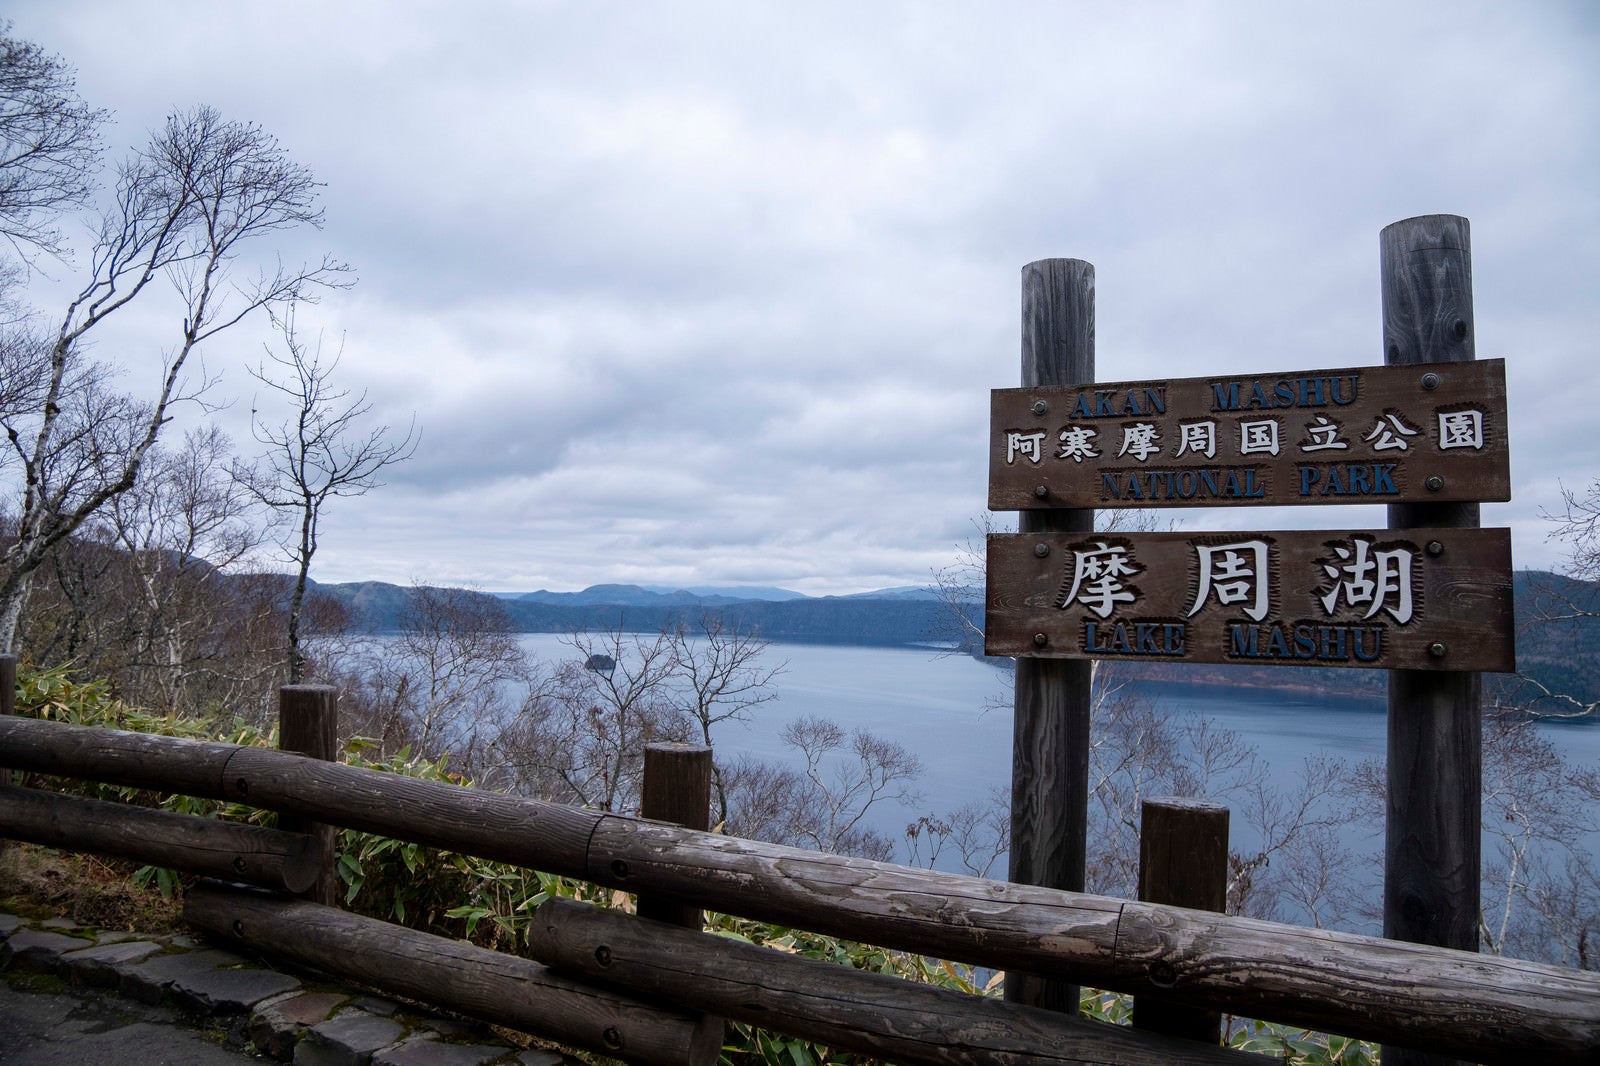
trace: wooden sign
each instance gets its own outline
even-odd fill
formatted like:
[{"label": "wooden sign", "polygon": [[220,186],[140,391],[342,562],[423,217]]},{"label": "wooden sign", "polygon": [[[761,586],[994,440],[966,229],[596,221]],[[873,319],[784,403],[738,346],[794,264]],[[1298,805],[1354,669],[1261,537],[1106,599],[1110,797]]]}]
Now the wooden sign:
[{"label": "wooden sign", "polygon": [[992,392],[989,507],[995,510],[1464,501],[1504,501],[1510,498],[1504,359],[1407,367],[1382,367],[998,390]]},{"label": "wooden sign", "polygon": [[985,653],[989,655],[1508,672],[1515,670],[1509,530],[1495,529],[1292,531],[1236,533],[1077,533],[995,534],[988,537]]}]

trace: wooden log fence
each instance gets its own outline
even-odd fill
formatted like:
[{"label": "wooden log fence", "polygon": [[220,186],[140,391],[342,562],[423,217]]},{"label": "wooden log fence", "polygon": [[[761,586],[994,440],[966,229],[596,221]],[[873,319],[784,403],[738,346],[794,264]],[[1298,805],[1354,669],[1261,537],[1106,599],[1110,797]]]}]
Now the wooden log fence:
[{"label": "wooden log fence", "polygon": [[1098,896],[972,878],[761,843],[314,760],[277,751],[86,728],[12,717],[0,720],[0,761],[25,771],[73,776],[239,802],[623,888],[658,893],[719,911],[975,965],[1059,977],[1122,992],[1159,995],[1185,1004],[1493,1062],[1590,1062],[1600,1050],[1600,975],[1535,963]]},{"label": "wooden log fence", "polygon": [[[1141,901],[1222,912],[1226,905],[1229,810],[1223,805],[1194,799],[1163,797],[1143,800],[1141,813],[1138,897]],[[1137,1028],[1216,1044],[1222,1036],[1220,1012],[1176,1004],[1152,996],[1142,995],[1134,998],[1131,1023]]]},{"label": "wooden log fence", "polygon": [[[683,743],[654,743],[645,745],[640,807],[642,817],[700,830],[710,829],[710,791],[713,767],[713,752],[709,746]],[[697,930],[703,923],[703,916],[697,906],[668,898],[658,898],[645,893],[636,900],[639,916]]]},{"label": "wooden log fence", "polygon": [[[339,749],[337,738],[337,690],[329,685],[286,685],[279,688],[279,749],[326,761],[337,760]],[[298,892],[315,902],[331,906],[336,903],[338,895],[335,865],[336,827],[291,815],[279,817],[279,828],[308,835],[318,859],[318,875],[313,884]]]},{"label": "wooden log fence", "polygon": [[[17,676],[17,658],[13,654],[0,655],[0,717],[7,717],[15,714]],[[8,785],[12,783],[10,769],[0,764],[0,784]]]},{"label": "wooden log fence", "polygon": [[454,940],[411,930],[304,900],[280,899],[204,882],[185,894],[184,918],[228,943],[279,956],[394,994],[436,1004],[469,1016],[631,1062],[678,1066],[709,1066],[717,1060],[723,1036],[722,1021],[662,1007],[557,974],[539,963]]},{"label": "wooden log fence", "polygon": [[301,834],[11,786],[0,786],[0,827],[9,838],[59,849],[85,851],[293,893],[307,892],[317,881],[323,868],[314,838]]},{"label": "wooden log fence", "polygon": [[535,957],[553,967],[682,1007],[701,1007],[735,1020],[905,1064],[1021,1066],[1071,1066],[1115,1062],[1131,1066],[1225,1066],[1268,1062],[1262,1057],[1195,1042],[1140,1033],[1125,1027],[870,973],[701,932],[690,931],[571,900],[550,899],[536,911],[531,946]]},{"label": "wooden log fence", "polygon": [[[0,718],[12,716],[15,712],[17,673],[17,656],[10,654],[0,654]],[[0,762],[0,785],[10,786],[13,782],[13,776],[11,770]],[[0,837],[0,855],[4,854],[7,842]]]}]

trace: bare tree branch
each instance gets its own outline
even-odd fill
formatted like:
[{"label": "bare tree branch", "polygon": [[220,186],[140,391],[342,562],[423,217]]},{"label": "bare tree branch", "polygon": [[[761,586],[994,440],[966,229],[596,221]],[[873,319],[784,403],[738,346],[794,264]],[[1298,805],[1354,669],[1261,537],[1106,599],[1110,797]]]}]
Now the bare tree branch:
[{"label": "bare tree branch", "polygon": [[46,53],[40,46],[11,37],[12,23],[0,21],[0,233],[25,262],[34,251],[60,256],[64,248],[55,221],[62,212],[82,205],[93,194],[101,150],[100,131],[108,112],[91,108],[77,95],[75,73],[58,57]]},{"label": "bare tree branch", "polygon": [[[282,229],[321,223],[316,181],[257,126],[225,121],[209,107],[172,115],[147,148],[122,165],[114,204],[105,214],[92,254],[89,278],[69,304],[37,367],[27,403],[0,411],[0,422],[23,473],[15,536],[0,559],[0,648],[11,648],[32,575],[53,548],[114,497],[130,489],[172,415],[173,406],[200,397],[210,382],[188,383],[184,370],[199,344],[258,310],[314,296],[317,287],[347,285],[347,267],[329,260],[297,269],[278,268],[246,285],[234,284],[230,272],[247,242]],[[87,342],[97,327],[145,293],[156,278],[168,278],[178,298],[180,326],[153,395],[143,400],[110,389],[111,373],[86,359]],[[0,347],[33,343],[15,335],[0,340]]]},{"label": "bare tree branch", "polygon": [[236,476],[263,505],[291,515],[294,521],[282,543],[286,557],[297,569],[288,615],[287,642],[290,684],[300,682],[305,668],[300,626],[312,562],[319,545],[319,529],[325,506],[331,498],[361,496],[382,484],[378,477],[385,468],[410,458],[421,439],[413,421],[400,440],[393,440],[390,426],[363,427],[371,408],[365,394],[335,387],[332,381],[341,353],[324,360],[321,339],[308,346],[297,333],[295,306],[291,303],[283,315],[273,315],[283,343],[283,352],[266,351],[275,371],[261,365],[250,372],[266,388],[288,401],[291,414],[278,424],[261,417],[259,403],[253,408],[253,436],[268,449],[259,465],[237,467]]}]

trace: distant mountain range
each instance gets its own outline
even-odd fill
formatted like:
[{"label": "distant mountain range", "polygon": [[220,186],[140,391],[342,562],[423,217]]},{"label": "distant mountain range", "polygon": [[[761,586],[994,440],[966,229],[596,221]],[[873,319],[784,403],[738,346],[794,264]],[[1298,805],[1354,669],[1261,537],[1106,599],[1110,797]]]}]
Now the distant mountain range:
[{"label": "distant mountain range", "polygon": [[[781,588],[756,586],[715,586],[688,588],[610,584],[600,584],[572,593],[556,593],[543,590],[527,593],[495,593],[496,598],[515,603],[536,603],[566,606],[614,605],[621,606],[693,606],[712,607],[759,602],[784,602],[813,599],[805,594]],[[901,599],[932,600],[937,598],[929,589],[904,586],[832,598],[843,599]]]},{"label": "distant mountain range", "polygon": [[[564,632],[580,629],[649,632],[680,624],[697,626],[705,612],[715,612],[725,625],[753,629],[769,641],[895,646],[942,642],[958,644],[971,654],[982,654],[934,589],[905,586],[845,596],[813,597],[780,588],[755,586],[683,588],[609,584],[592,586],[580,592],[478,593],[503,607],[515,632]],[[1523,677],[1587,703],[1600,700],[1600,585],[1541,571],[1522,571],[1514,579],[1519,669]],[[1320,690],[1351,696],[1382,696],[1386,676],[1379,670],[1237,665],[1129,664],[1122,668],[1131,676],[1190,684],[1225,685],[1286,691]],[[378,633],[398,629],[411,589],[379,582],[317,585],[318,591],[350,605],[362,627]],[[1507,699],[1529,687],[1510,675],[1485,675],[1486,694]],[[982,603],[971,603],[970,614],[981,625]]]},{"label": "distant mountain range", "polygon": [[[900,587],[844,596],[813,597],[785,589],[762,587],[724,587],[685,589],[606,584],[571,593],[549,592],[478,594],[497,601],[517,632],[566,632],[578,629],[648,632],[679,624],[698,625],[704,612],[715,611],[726,625],[756,630],[766,640],[892,646],[950,640],[957,626],[937,594],[928,588]],[[411,590],[382,582],[317,585],[318,591],[346,603],[356,614],[359,626],[379,633],[398,629]]]}]

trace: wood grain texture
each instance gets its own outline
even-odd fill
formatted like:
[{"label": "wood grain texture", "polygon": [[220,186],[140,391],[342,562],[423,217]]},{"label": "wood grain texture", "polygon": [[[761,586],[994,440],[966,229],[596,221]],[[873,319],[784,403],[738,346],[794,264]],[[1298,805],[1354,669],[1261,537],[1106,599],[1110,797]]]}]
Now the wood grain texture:
[{"label": "wood grain texture", "polygon": [[[1015,673],[1009,877],[1014,882],[1081,891],[1085,884],[1090,703],[1090,664],[1018,659]],[[1091,263],[1074,259],[1048,259],[1027,264],[1021,274],[1021,385],[1051,386],[1095,380],[1095,272]],[[1079,1008],[1079,991],[1072,982],[1016,973],[1007,977],[1003,992],[1007,1001],[1076,1014]],[[1093,510],[1033,510],[1018,516],[1021,531],[1085,531],[1093,529]]]},{"label": "wood grain texture", "polygon": [[[992,655],[1302,666],[1514,671],[1516,663],[1510,533],[1505,529],[1273,530],[1244,533],[990,534],[986,545],[987,585],[985,651]],[[1330,612],[1321,599],[1333,585],[1326,568],[1345,566],[1338,552],[1356,553],[1358,539],[1372,550],[1407,549],[1411,617],[1402,624],[1394,617],[1395,598],[1386,595],[1379,608],[1338,595]],[[1248,540],[1266,543],[1267,615],[1257,621],[1246,615],[1251,595],[1223,603],[1215,585],[1201,601],[1199,547],[1235,546]],[[1074,581],[1076,554],[1108,546],[1122,550],[1136,572],[1120,582],[1134,600],[1114,604],[1103,618],[1091,596],[1062,604]],[[1253,650],[1240,652],[1235,632],[1248,635]],[[1263,580],[1258,574],[1249,589],[1252,596]]]},{"label": "wood grain texture", "polygon": [[[1218,912],[1226,908],[1229,827],[1230,811],[1225,805],[1192,798],[1160,797],[1143,800],[1141,813],[1138,894],[1140,901]],[[1220,1012],[1203,1010],[1146,995],[1133,998],[1132,1021],[1134,1028],[1218,1045],[1222,1035]]]},{"label": "wood grain texture", "polygon": [[[191,781],[198,775],[182,768],[190,753],[229,777],[224,797],[421,843],[586,879],[628,891],[657,891],[724,912],[916,953],[1138,994],[1156,993],[1196,1006],[1396,1043],[1431,1047],[1485,1061],[1593,1062],[1600,1053],[1600,975],[1516,960],[852,859],[329,764],[267,749],[245,749],[14,718],[0,720],[0,749],[13,764],[85,776],[74,757],[119,771],[112,781],[164,790],[163,772]],[[217,752],[232,753],[218,768]]]},{"label": "wood grain texture", "polygon": [[[5,654],[0,656],[0,717],[15,715],[17,673],[17,659],[15,655]],[[0,762],[0,785],[9,785],[13,783],[12,772],[5,763]],[[0,842],[0,850],[3,850],[3,842]]]},{"label": "wood grain texture", "polygon": [[1470,223],[1465,217],[1442,214],[1410,218],[1386,226],[1380,233],[1380,262],[1385,363],[1390,366],[1466,361],[1475,359],[1475,326],[1473,306]]},{"label": "wood grain texture", "polygon": [[295,893],[306,891],[315,881],[320,867],[313,839],[302,834],[23,788],[0,786],[0,835],[53,848],[92,853]]},{"label": "wood grain texture", "polygon": [[[645,745],[640,812],[642,817],[703,831],[710,828],[710,804],[713,752],[709,746],[684,743],[653,743]],[[689,928],[699,929],[703,923],[702,913],[696,905],[646,892],[637,898],[637,910],[641,917]]]},{"label": "wood grain texture", "polygon": [[1064,386],[1093,381],[1096,333],[1095,308],[1095,269],[1090,262],[1069,258],[1054,258],[1031,262],[1021,269],[1021,384],[1025,386]]},{"label": "wood grain texture", "polygon": [[[1511,491],[1504,359],[1421,369],[1409,366],[1374,366],[992,390],[990,404],[989,507],[998,511],[1079,507],[1148,508],[1509,500]],[[1444,433],[1439,415],[1472,409],[1480,415],[1481,442],[1475,447]],[[1246,424],[1275,423],[1277,451],[1245,450]],[[1125,448],[1124,428],[1144,424],[1152,429],[1151,451]],[[1211,423],[1210,447],[1184,442],[1183,425]],[[1063,446],[1063,433],[1087,434],[1089,454]],[[1399,417],[1408,437],[1386,420],[1391,413]],[[1334,476],[1353,467],[1360,478]],[[1393,440],[1372,434],[1387,427]],[[1381,466],[1382,478],[1368,476]]]},{"label": "wood grain texture", "polygon": [[299,815],[345,827],[374,832],[564,875],[580,876],[586,867],[589,833],[603,816],[598,812],[294,756],[268,749],[241,748],[228,760],[225,779],[226,799]]},{"label": "wood grain texture", "polygon": [[[338,721],[337,690],[326,685],[290,685],[279,688],[279,749],[324,761],[333,761],[338,757],[337,728]],[[288,831],[308,834],[313,838],[320,868],[319,876],[305,891],[306,897],[314,902],[331,906],[336,904],[338,897],[337,879],[334,865],[336,830],[334,826],[287,814],[280,816],[279,826]]]},{"label": "wood grain texture", "polygon": [[15,768],[245,804],[460,851],[569,876],[584,875],[589,833],[603,815],[586,810],[316,760],[280,751],[84,727],[15,717],[0,720],[0,751]]},{"label": "wood grain texture", "polygon": [[703,933],[687,931],[570,900],[547,900],[536,913],[530,947],[538,960],[587,980],[685,1007],[694,1005],[751,1025],[900,1063],[1011,1066],[1064,1066],[1093,1063],[1144,1066],[1268,1063],[1261,1057],[1133,1031],[1129,1029],[863,971]]},{"label": "wood grain texture", "polygon": [[0,761],[20,771],[79,778],[210,799],[227,799],[222,782],[227,761],[242,749],[238,745],[186,740],[141,733],[85,727],[22,717],[0,717]]},{"label": "wood grain texture", "polygon": [[[1282,1021],[1312,1029],[1382,1041],[1385,1045],[1456,1055],[1484,1063],[1594,1063],[1600,1054],[1600,975],[1503,958],[1147,904],[1129,904],[1119,926],[1119,976],[1112,987],[1138,983],[1153,992],[1190,990],[1183,1002],[1211,1002],[1225,1011]],[[1234,982],[1249,985],[1248,1006],[1236,1000],[1232,1007],[1210,994]],[[1309,981],[1323,990],[1317,998],[1304,997],[1295,989]]]},{"label": "wood grain texture", "polygon": [[623,889],[656,888],[699,901],[709,909],[976,965],[1051,976],[1134,994],[1152,994],[1202,1007],[1366,1038],[1470,1051],[1484,1061],[1525,1062],[1526,1049],[1539,1048],[1545,1062],[1590,1062],[1600,1050],[1600,974],[1184,909],[939,873],[664,827],[609,815],[594,831],[588,879]]},{"label": "wood grain texture", "polygon": [[[1408,670],[1390,673],[1387,759],[1388,784],[1383,933],[1391,938],[1477,951],[1481,869],[1481,687],[1478,674],[1421,675]],[[1404,220],[1385,227],[1379,238],[1385,361],[1390,366],[1422,366],[1470,361],[1476,357],[1469,220],[1455,215],[1431,215]],[[1466,528],[1479,526],[1479,509],[1476,503],[1391,504],[1389,526],[1420,524]],[[1445,1066],[1449,1058],[1384,1048],[1386,1066]]]},{"label": "wood grain texture", "polygon": [[488,1022],[630,1062],[680,1066],[709,1066],[717,1060],[723,1033],[721,1022],[663,1007],[556,974],[538,963],[303,901],[279,899],[204,882],[185,896],[184,917],[226,943],[285,958],[394,994],[436,1004]]}]

